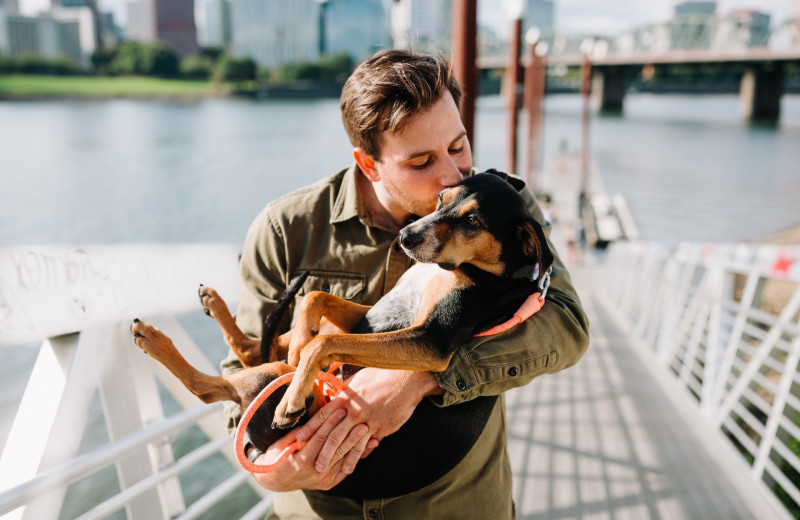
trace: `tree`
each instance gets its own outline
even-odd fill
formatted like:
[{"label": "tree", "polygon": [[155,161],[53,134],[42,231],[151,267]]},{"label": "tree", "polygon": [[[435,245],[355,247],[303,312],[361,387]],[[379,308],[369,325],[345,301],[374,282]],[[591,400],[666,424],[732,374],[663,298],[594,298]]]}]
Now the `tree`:
[{"label": "tree", "polygon": [[175,76],[179,73],[180,59],[179,55],[168,45],[159,42],[153,44],[142,46],[141,61],[141,73],[145,75],[156,76]]},{"label": "tree", "polygon": [[218,82],[226,81],[239,83],[256,79],[256,72],[257,68],[255,63],[250,57],[238,58],[225,56],[218,62],[214,72],[214,80]]}]

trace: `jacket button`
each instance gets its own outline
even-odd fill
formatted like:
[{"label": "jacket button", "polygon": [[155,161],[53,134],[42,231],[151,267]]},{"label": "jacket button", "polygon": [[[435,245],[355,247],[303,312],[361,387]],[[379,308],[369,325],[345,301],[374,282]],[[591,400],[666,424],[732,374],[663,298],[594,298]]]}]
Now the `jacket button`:
[{"label": "jacket button", "polygon": [[329,293],[330,291],[330,285],[326,284],[322,286],[321,290],[324,292]]},{"label": "jacket button", "polygon": [[458,380],[456,384],[458,390],[463,391],[465,390],[467,386],[465,382],[461,380]]},{"label": "jacket button", "polygon": [[518,370],[516,367],[512,367],[508,369],[508,374],[513,377],[517,375],[518,374]]},{"label": "jacket button", "polygon": [[379,513],[377,509],[370,509],[368,512],[368,516],[371,518],[377,518]]}]

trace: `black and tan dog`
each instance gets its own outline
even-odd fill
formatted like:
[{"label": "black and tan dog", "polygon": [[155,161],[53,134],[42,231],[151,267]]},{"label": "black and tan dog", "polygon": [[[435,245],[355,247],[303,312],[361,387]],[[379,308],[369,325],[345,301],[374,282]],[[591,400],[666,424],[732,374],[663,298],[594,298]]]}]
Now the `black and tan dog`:
[{"label": "black and tan dog", "polygon": [[[286,430],[314,413],[324,400],[313,390],[316,373],[336,360],[349,365],[436,372],[445,370],[455,350],[476,333],[506,321],[532,292],[545,292],[553,259],[540,225],[533,219],[517,190],[523,186],[520,180],[491,172],[471,176],[458,185],[441,191],[437,210],[400,230],[400,245],[415,262],[392,290],[371,307],[357,304],[323,292],[311,292],[303,298],[294,329],[278,337],[277,323],[302,284],[304,276],[293,281],[266,321],[262,340],[253,340],[240,332],[226,306],[213,289],[201,287],[201,299],[207,312],[218,321],[228,342],[246,369],[227,376],[210,376],[193,369],[178,352],[171,340],[153,327],[137,319],[130,329],[138,346],[167,367],[185,386],[205,402],[231,400],[245,408],[270,381],[285,373],[298,370],[288,389],[263,405],[247,429],[254,445],[262,451]],[[323,318],[344,334],[319,334]],[[535,265],[534,277],[520,278],[513,274]],[[286,356],[287,363],[276,361]]]}]

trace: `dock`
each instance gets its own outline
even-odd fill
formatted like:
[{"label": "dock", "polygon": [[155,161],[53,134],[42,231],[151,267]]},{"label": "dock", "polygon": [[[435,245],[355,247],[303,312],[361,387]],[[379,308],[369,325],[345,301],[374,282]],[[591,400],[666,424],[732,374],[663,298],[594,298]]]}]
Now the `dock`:
[{"label": "dock", "polygon": [[[568,267],[590,321],[590,349],[578,364],[557,374],[543,375],[505,395],[515,503],[519,520],[747,520],[792,519],[799,509],[800,383],[800,247],[786,241],[761,244],[665,244],[642,242],[612,243],[606,252],[580,247],[578,211],[579,171],[577,157],[567,157],[561,167],[544,177],[542,189],[551,195],[552,239]],[[122,514],[127,518],[263,518],[272,500],[237,463],[218,406],[202,406],[160,364],[148,362],[130,340],[127,330],[132,314],[153,321],[180,344],[183,354],[203,370],[215,372],[218,359],[207,359],[178,315],[198,311],[195,280],[209,280],[235,294],[237,246],[212,244],[199,246],[105,247],[0,248],[0,347],[38,340],[42,346],[0,458],[0,516],[4,520],[70,517],[90,519]],[[101,395],[109,442],[87,453],[79,450],[95,390]],[[90,500],[74,487],[115,478],[120,491]],[[190,427],[203,439],[188,450],[174,443]],[[178,477],[206,487],[186,493]],[[164,393],[176,402],[180,410],[165,412]],[[208,259],[187,270],[186,255]],[[591,177],[590,190],[601,190],[600,180]],[[211,456],[218,459],[209,478]],[[234,493],[236,508],[225,502]],[[125,275],[135,273],[137,285]]]}]

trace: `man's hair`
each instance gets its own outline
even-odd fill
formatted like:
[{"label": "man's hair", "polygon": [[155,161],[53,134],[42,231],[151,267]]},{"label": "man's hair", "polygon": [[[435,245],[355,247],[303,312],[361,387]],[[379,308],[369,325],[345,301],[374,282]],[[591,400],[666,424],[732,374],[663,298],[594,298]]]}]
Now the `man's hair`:
[{"label": "man's hair", "polygon": [[432,107],[446,92],[450,92],[457,106],[461,106],[462,90],[453,73],[450,62],[446,57],[417,54],[402,50],[382,50],[359,65],[344,85],[340,99],[340,104],[344,126],[353,146],[359,147],[376,160],[381,159],[380,140],[382,132],[396,133],[403,130],[410,117],[417,112]]}]

